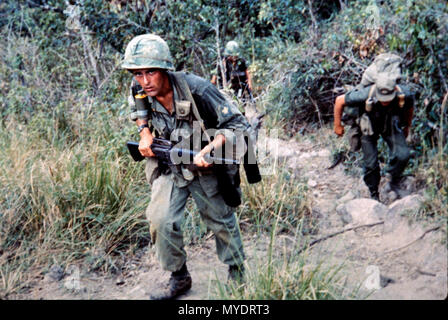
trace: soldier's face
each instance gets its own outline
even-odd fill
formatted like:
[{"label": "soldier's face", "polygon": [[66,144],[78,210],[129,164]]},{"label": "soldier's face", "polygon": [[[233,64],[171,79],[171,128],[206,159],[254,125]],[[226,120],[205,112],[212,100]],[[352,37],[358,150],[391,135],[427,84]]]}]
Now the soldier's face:
[{"label": "soldier's face", "polygon": [[132,72],[136,80],[144,90],[146,94],[152,97],[156,97],[162,95],[166,87],[169,83],[168,79],[166,75],[162,70],[158,69],[139,69]]}]

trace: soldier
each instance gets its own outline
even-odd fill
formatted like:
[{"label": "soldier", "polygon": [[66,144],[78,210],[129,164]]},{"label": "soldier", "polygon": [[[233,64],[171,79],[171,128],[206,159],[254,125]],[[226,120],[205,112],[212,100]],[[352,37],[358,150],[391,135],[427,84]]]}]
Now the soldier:
[{"label": "soldier", "polygon": [[[163,269],[172,272],[168,286],[157,292],[151,294],[151,299],[172,299],[186,292],[191,288],[192,280],[187,268],[181,227],[184,215],[184,210],[188,197],[192,196],[207,227],[214,232],[218,256],[221,261],[229,266],[229,279],[242,280],[244,270],[243,263],[245,257],[240,232],[234,211],[224,200],[219,188],[215,171],[211,170],[213,165],[205,161],[204,156],[223,145],[236,142],[232,130],[246,130],[249,126],[245,118],[232,103],[225,99],[215,86],[208,81],[191,74],[174,72],[171,54],[165,41],[157,35],[145,34],[133,38],[126,48],[122,68],[129,70],[134,77],[129,100],[132,110],[131,118],[136,121],[140,135],[139,148],[140,153],[147,158],[146,171],[147,180],[152,186],[151,200],[146,211],[150,224],[151,240],[155,246],[158,259]],[[155,159],[151,147],[154,136],[177,142],[175,137],[177,132],[187,132],[190,137],[195,129],[195,121],[199,121],[202,129],[217,129],[213,139],[202,145],[200,151],[194,158],[194,166],[179,165],[162,168]],[[226,165],[229,174],[234,180],[239,192],[239,173],[237,165]],[[135,103],[135,98],[147,97],[149,103],[144,107]]]},{"label": "soldier", "polygon": [[216,85],[218,81],[221,88],[224,86],[222,76],[221,66],[223,67],[224,71],[225,79],[235,95],[245,103],[251,101],[252,97],[252,79],[245,60],[240,55],[240,51],[238,43],[235,41],[229,41],[226,45],[224,53],[224,57],[222,61],[222,65],[218,66],[217,75],[212,76],[211,82]]},{"label": "soldier", "polygon": [[386,72],[379,72],[374,75],[374,83],[367,86],[359,86],[343,95],[336,97],[334,109],[334,132],[339,136],[344,135],[344,128],[341,124],[341,117],[345,106],[358,115],[358,122],[361,132],[361,146],[363,154],[364,180],[369,189],[371,198],[379,201],[380,168],[378,161],[378,155],[377,142],[380,134],[386,142],[390,151],[390,159],[387,171],[390,175],[391,179],[389,183],[390,189],[400,196],[400,183],[402,175],[410,156],[410,150],[406,141],[412,121],[414,104],[414,96],[407,86],[397,84],[398,77],[396,73]]}]

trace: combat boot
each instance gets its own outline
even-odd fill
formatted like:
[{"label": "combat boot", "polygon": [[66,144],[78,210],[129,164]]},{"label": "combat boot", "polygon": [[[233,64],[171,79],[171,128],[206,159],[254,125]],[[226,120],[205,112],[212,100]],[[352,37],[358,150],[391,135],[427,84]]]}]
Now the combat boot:
[{"label": "combat boot", "polygon": [[371,199],[375,200],[379,202],[380,202],[380,199],[378,190],[373,190],[375,191],[370,191],[370,195]]},{"label": "combat boot", "polygon": [[180,271],[174,272],[172,273],[167,286],[150,294],[150,300],[169,300],[174,299],[179,296],[187,292],[191,288],[192,284],[192,280],[190,275],[187,269],[185,264]]},{"label": "combat boot", "polygon": [[228,281],[235,281],[236,283],[240,283],[244,282],[244,265],[229,265],[228,276]]},{"label": "combat boot", "polygon": [[401,177],[395,178],[397,177],[392,177],[394,178],[391,178],[389,183],[388,184],[387,189],[394,192],[399,200],[400,199],[403,197],[403,191],[401,188]]},{"label": "combat boot", "polygon": [[401,179],[399,178],[392,178],[389,184],[390,188],[390,189],[398,194],[401,189],[400,187],[400,183]]}]

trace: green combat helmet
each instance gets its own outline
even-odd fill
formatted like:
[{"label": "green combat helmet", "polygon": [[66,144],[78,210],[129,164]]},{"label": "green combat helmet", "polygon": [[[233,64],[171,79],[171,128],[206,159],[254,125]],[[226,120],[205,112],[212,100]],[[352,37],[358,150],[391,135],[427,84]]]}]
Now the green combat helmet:
[{"label": "green combat helmet", "polygon": [[166,43],[161,37],[153,34],[145,34],[134,37],[129,43],[125,51],[125,55],[121,67],[130,70],[152,68],[174,70],[173,62],[168,45]]},{"label": "green combat helmet", "polygon": [[224,55],[231,56],[239,56],[239,46],[237,42],[235,41],[229,41],[226,45],[224,53]]}]

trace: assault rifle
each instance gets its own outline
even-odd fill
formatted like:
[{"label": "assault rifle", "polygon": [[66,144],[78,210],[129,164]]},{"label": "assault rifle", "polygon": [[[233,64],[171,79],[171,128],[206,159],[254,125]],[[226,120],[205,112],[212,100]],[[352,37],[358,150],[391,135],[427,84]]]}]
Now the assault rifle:
[{"label": "assault rifle", "polygon": [[[189,159],[190,162],[185,164],[193,164],[193,159],[199,152],[187,149],[180,148],[173,146],[172,142],[166,139],[160,138],[154,138],[152,143],[150,147],[152,151],[156,156],[159,161],[167,165],[173,165],[181,163],[173,163],[172,159]],[[128,149],[134,161],[140,161],[145,158],[138,149],[139,144],[138,142],[128,141],[127,144]],[[207,162],[211,163],[224,164],[240,164],[239,160],[216,157],[209,155],[205,155],[204,158]]]},{"label": "assault rifle", "polygon": [[[218,180],[218,188],[226,204],[232,207],[236,207],[241,204],[241,199],[238,191],[239,179],[235,180],[227,174],[227,168],[224,164],[239,164],[238,160],[215,157],[209,155],[203,156],[207,162],[216,163],[212,168],[216,175]],[[169,140],[158,138],[154,138],[150,148],[156,156],[161,166],[166,166],[175,165],[172,160],[177,158],[182,159],[188,158],[190,162],[185,164],[191,164],[194,157],[199,153],[188,149],[177,148],[173,146]],[[126,143],[132,158],[136,161],[140,161],[145,158],[138,149],[139,143],[130,141]]]},{"label": "assault rifle", "polygon": [[[215,157],[207,155],[203,158],[208,162],[217,164],[212,166],[212,168],[218,179],[218,188],[226,204],[232,207],[236,207],[241,204],[241,197],[238,188],[240,184],[240,177],[238,172],[236,176],[229,175],[227,168],[224,164],[240,164],[238,160]],[[187,155],[192,164],[192,161],[197,152],[191,150],[174,147],[170,141],[165,139],[154,138],[151,145],[151,149],[162,166],[173,165],[172,159],[178,156],[181,160],[183,155]],[[261,181],[261,177],[257,163],[249,164],[248,161],[254,158],[253,149],[249,148],[250,151],[246,152],[243,165],[246,173],[247,178],[249,183],[255,183]],[[145,158],[138,149],[139,143],[130,141],[126,143],[132,158],[136,161],[140,161]],[[248,142],[248,138],[246,137],[246,143]]]}]

